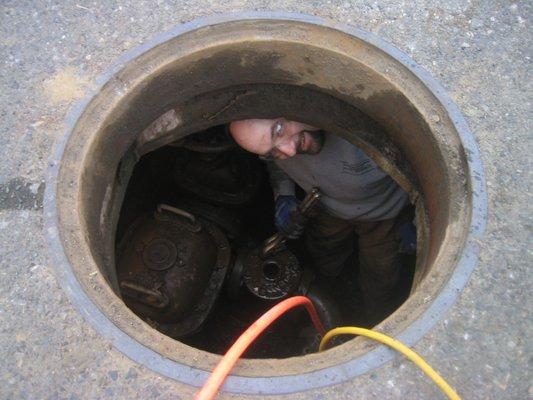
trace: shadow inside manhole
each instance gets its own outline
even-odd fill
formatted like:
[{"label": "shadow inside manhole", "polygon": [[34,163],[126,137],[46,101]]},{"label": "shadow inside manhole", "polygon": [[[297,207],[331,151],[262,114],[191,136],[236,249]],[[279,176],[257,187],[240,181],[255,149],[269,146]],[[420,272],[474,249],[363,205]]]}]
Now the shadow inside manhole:
[{"label": "shadow inside manhole", "polygon": [[[227,125],[219,125],[148,153],[141,158],[133,171],[123,203],[117,231],[117,273],[123,299],[132,310],[154,328],[191,346],[222,355],[243,331],[265,312],[282,299],[294,295],[307,295],[312,298],[329,327],[345,325],[372,326],[393,312],[409,295],[416,261],[414,254],[401,256],[400,277],[392,291],[388,309],[378,308],[370,316],[364,303],[359,282],[358,237],[354,229],[348,234],[352,249],[336,277],[327,277],[315,272],[304,234],[296,240],[289,240],[273,254],[253,256],[267,239],[276,233],[274,196],[265,162],[238,147],[227,132]],[[316,350],[316,333],[305,310],[295,310],[271,326],[246,353],[247,358],[282,358],[303,355]],[[407,205],[404,212],[409,215],[404,222],[413,221],[413,206]],[[297,186],[298,198],[303,199],[306,193]],[[306,224],[319,223],[311,218]]]}]

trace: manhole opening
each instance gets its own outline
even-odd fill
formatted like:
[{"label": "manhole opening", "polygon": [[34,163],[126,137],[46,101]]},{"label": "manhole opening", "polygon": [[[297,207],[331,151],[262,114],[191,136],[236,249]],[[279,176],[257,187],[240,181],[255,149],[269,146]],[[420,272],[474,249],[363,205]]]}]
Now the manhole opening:
[{"label": "manhole opening", "polygon": [[[357,254],[357,235],[352,233],[353,252],[343,265],[341,273],[324,284],[315,274],[304,238],[287,242],[286,249],[264,259],[251,257],[250,253],[257,250],[268,237],[275,233],[273,192],[265,162],[259,160],[257,156],[240,149],[227,134],[227,125],[218,125],[147,153],[135,165],[122,206],[117,232],[117,271],[120,294],[128,306],[140,317],[156,329],[184,343],[212,353],[223,354],[240,334],[262,314],[283,298],[310,292],[326,321],[332,321],[336,326],[345,325],[371,326],[380,321],[370,321],[365,309],[359,283],[359,270]],[[281,358],[303,355],[313,351],[316,339],[311,323],[304,310],[297,310],[273,325],[245,355],[249,358]],[[409,296],[416,260],[413,256],[402,256],[401,279],[392,292],[397,307]],[[219,276],[221,252],[216,242],[219,238],[203,233],[206,229],[222,236],[229,249]],[[376,310],[384,318],[394,310]],[[191,221],[204,228],[195,233]],[[301,199],[305,193],[301,188],[296,188]]]},{"label": "manhole opening", "polygon": [[[157,43],[107,74],[93,97],[75,110],[70,131],[51,164],[46,203],[47,231],[68,293],[94,326],[131,358],[163,374],[196,386],[219,359],[216,348],[207,348],[207,341],[188,339],[190,346],[173,339],[184,333],[175,327],[175,317],[185,318],[192,303],[210,311],[210,302],[186,281],[171,288],[160,285],[163,276],[170,275],[175,265],[192,258],[202,265],[214,265],[216,278],[247,261],[234,255],[231,235],[227,231],[233,221],[215,211],[200,210],[209,217],[198,217],[197,202],[183,205],[184,196],[164,202],[153,193],[173,190],[159,175],[175,173],[167,180],[174,186],[177,172],[183,182],[190,178],[191,161],[171,154],[182,149],[175,144],[196,133],[226,125],[230,121],[251,118],[274,118],[282,116],[330,131],[364,150],[376,163],[408,192],[415,209],[418,243],[415,269],[407,274],[403,304],[379,324],[392,337],[400,334],[412,344],[431,328],[458,295],[476,258],[474,241],[483,229],[484,207],[483,176],[474,142],[458,110],[435,81],[397,50],[370,34],[307,16],[275,16],[267,13],[235,19],[226,17],[186,26],[159,38]],[[244,393],[290,393],[340,382],[384,363],[382,354],[363,340],[356,339],[323,353],[287,358],[283,353],[275,360],[242,360],[237,375],[228,380],[228,390]],[[123,239],[137,218],[144,216],[138,227],[149,235],[155,220],[194,242],[193,248],[173,242],[174,234],[154,236],[130,252],[148,265],[151,273],[145,280],[123,282],[116,260],[129,242]],[[141,186],[156,186],[156,192],[144,190],[146,198],[129,206],[131,189],[148,160],[163,163]],[[209,183],[225,193],[225,201],[241,201],[241,183],[230,183],[225,179],[212,179]],[[190,278],[216,291],[221,279],[211,280],[213,272],[206,268]],[[266,223],[255,223],[252,229],[271,229],[272,205],[264,203]],[[280,264],[280,277],[292,274],[282,266],[300,262],[296,256]],[[194,330],[201,320],[191,317],[185,331]],[[259,294],[281,295],[271,287]],[[172,312],[162,316],[156,313],[172,305]],[[221,295],[234,299],[237,293],[224,290]],[[252,289],[257,275],[245,276]],[[132,313],[134,301],[146,308]],[[240,209],[238,216],[243,218],[249,209]],[[174,293],[182,295],[182,301],[175,303]],[[364,355],[364,366],[357,364]],[[248,175],[256,169],[246,168]]]}]

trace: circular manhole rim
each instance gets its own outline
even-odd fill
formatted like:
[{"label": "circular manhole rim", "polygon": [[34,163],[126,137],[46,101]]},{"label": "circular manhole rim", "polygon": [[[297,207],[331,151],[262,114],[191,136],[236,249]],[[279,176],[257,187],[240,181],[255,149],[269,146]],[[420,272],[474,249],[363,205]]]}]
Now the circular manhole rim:
[{"label": "circular manhole rim", "polygon": [[[86,293],[78,281],[62,245],[58,221],[56,185],[62,155],[75,124],[99,89],[127,63],[152,48],[182,34],[204,27],[220,23],[259,19],[267,19],[300,22],[334,29],[369,43],[398,61],[421,81],[434,95],[451,118],[463,146],[468,153],[468,179],[472,189],[471,208],[471,218],[461,255],[451,276],[438,295],[418,318],[398,335],[398,339],[411,346],[429,331],[454,303],[467,282],[477,260],[479,249],[479,243],[485,228],[487,209],[484,174],[477,145],[461,113],[442,88],[433,78],[406,55],[386,42],[365,31],[317,17],[302,14],[262,12],[251,12],[202,18],[177,27],[126,53],[95,81],[98,87],[85,99],[73,107],[66,120],[70,129],[58,144],[50,162],[46,177],[47,182],[44,203],[45,233],[60,283],[74,305],[100,334],[111,341],[115,347],[132,359],[163,375],[194,386],[202,385],[208,375],[207,371],[168,359],[137,341],[120,329],[100,310]],[[394,357],[394,353],[382,346],[376,346],[370,351],[347,362],[307,373],[283,376],[261,377],[229,376],[224,389],[231,392],[247,394],[272,394],[291,393],[339,383],[376,368]]]}]

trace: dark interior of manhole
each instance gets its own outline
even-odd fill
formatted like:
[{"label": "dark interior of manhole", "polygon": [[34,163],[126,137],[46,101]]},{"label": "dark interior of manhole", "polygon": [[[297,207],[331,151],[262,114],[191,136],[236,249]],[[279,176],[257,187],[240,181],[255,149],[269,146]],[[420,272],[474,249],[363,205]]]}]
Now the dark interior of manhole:
[{"label": "dark interior of manhole", "polygon": [[[283,298],[293,294],[306,294],[312,297],[323,318],[339,325],[370,326],[371,322],[366,319],[358,283],[357,246],[338,277],[329,282],[326,289],[313,289],[313,273],[308,267],[309,259],[303,239],[288,241],[286,250],[266,260],[254,256],[254,251],[275,232],[273,195],[264,161],[241,149],[233,142],[227,132],[227,126],[219,125],[194,134],[144,155],[135,166],[126,193],[117,227],[116,254],[117,275],[122,296],[126,304],[141,318],[156,329],[193,347],[222,355],[241,333],[259,316]],[[304,310],[295,310],[281,318],[265,332],[245,354],[245,358],[284,358],[316,351],[317,339],[313,326]],[[407,297],[411,287],[415,264],[415,255],[403,257],[400,282],[395,292],[398,307]],[[301,198],[306,194],[300,189],[297,194]],[[259,264],[250,272],[249,264]]]}]

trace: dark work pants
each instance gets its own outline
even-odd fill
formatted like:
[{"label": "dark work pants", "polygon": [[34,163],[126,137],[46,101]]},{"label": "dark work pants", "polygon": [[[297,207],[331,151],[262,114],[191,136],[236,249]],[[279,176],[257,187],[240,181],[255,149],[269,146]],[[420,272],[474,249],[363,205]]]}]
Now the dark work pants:
[{"label": "dark work pants", "polygon": [[306,227],[306,246],[312,258],[312,263],[316,273],[326,277],[334,277],[339,275],[346,261],[354,250],[355,241],[357,238],[359,265],[359,282],[367,314],[378,320],[393,311],[395,288],[399,280],[401,261],[399,250],[400,241],[399,236],[396,232],[396,226],[400,217],[378,221],[353,221],[341,219],[330,214],[323,210],[314,210]]}]

